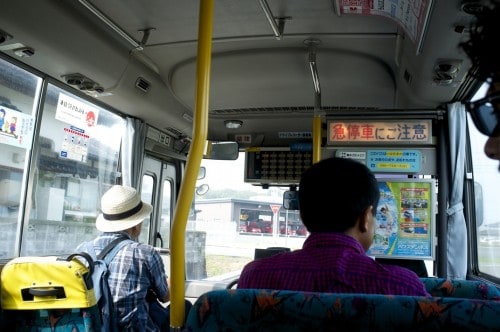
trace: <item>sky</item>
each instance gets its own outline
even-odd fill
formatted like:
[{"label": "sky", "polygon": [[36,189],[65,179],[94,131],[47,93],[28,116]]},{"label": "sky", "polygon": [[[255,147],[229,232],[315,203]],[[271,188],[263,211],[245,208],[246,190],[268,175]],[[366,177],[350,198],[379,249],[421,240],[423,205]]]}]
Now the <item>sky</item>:
[{"label": "sky", "polygon": [[245,156],[244,152],[240,152],[240,156],[236,161],[218,160],[213,160],[203,159],[201,165],[206,167],[206,175],[204,179],[198,181],[198,185],[205,183],[209,184],[210,188],[217,189],[221,189],[229,187],[234,189],[245,190],[256,190],[255,186],[248,183],[244,183],[244,166]]}]

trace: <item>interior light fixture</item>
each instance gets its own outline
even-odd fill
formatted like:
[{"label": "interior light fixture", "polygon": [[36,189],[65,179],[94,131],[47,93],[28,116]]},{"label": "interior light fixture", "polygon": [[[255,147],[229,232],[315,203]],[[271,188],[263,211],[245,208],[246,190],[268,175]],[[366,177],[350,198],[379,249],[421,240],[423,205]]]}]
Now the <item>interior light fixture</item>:
[{"label": "interior light fixture", "polygon": [[243,123],[241,120],[226,120],[225,122],[224,120],[225,127],[229,129],[237,129],[241,127]]}]

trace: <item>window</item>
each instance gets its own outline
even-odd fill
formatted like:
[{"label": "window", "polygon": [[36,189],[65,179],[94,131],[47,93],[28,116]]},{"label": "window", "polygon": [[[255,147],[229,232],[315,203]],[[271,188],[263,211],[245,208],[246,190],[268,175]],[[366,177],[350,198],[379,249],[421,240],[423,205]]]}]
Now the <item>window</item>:
[{"label": "window", "polygon": [[[153,194],[155,185],[155,178],[150,175],[144,175],[142,180],[141,197],[142,200],[154,206],[153,198]],[[151,222],[150,217],[147,218],[142,222],[141,232],[139,236],[139,242],[148,243],[149,241]]]},{"label": "window", "polygon": [[[487,137],[480,133],[473,124],[472,120],[468,116],[468,120],[475,184],[480,186],[482,193],[482,200],[476,201],[479,205],[479,209],[483,209],[482,220],[477,220],[478,225],[477,232],[478,237],[477,241],[478,263],[480,272],[489,274],[500,278],[500,207],[498,204],[498,188],[500,188],[500,180],[499,161],[487,158],[484,152],[484,147]],[[477,93],[484,95],[484,89]]]},{"label": "window", "polygon": [[22,219],[25,184],[27,177],[27,167],[32,144],[35,122],[36,106],[38,102],[42,79],[1,59],[0,60],[0,183],[0,224],[2,228],[0,235],[0,259],[10,259],[17,255],[16,243],[19,239],[20,222]]},{"label": "window", "polygon": [[42,115],[39,135],[34,152],[35,159],[32,165],[33,189],[30,196],[29,223],[23,228],[22,255],[60,255],[71,253],[80,242],[93,239],[98,233],[95,227],[95,220],[100,210],[100,196],[117,181],[121,139],[125,129],[125,120],[110,111],[89,102],[49,83],[42,109]]}]

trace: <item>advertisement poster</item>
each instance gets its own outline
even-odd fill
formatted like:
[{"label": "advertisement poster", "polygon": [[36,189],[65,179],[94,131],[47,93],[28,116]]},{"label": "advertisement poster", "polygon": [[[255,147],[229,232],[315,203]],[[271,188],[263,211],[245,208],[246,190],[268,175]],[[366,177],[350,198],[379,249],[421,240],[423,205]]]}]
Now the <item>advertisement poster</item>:
[{"label": "advertisement poster", "polygon": [[374,241],[367,254],[374,257],[411,258],[420,259],[433,257],[434,214],[433,208],[434,202],[434,180],[419,180],[379,179],[380,199],[376,214]]},{"label": "advertisement poster", "polygon": [[374,15],[379,15],[388,17],[394,20],[401,25],[413,42],[420,44],[422,38],[432,5],[432,0],[424,0],[420,1],[406,0],[338,0],[333,3],[340,14],[351,14]]},{"label": "advertisement poster", "polygon": [[90,136],[86,134],[84,130],[74,127],[64,127],[64,138],[61,146],[60,157],[75,160],[81,162],[87,162],[88,150]]},{"label": "advertisement poster", "polygon": [[0,143],[6,144],[23,148],[29,148],[33,137],[34,125],[34,117],[30,115],[2,106],[0,106]]},{"label": "advertisement poster", "polygon": [[71,125],[71,126],[79,128],[88,132],[95,128],[98,122],[99,110],[91,105],[80,101],[66,94],[60,93],[59,95],[55,118]]}]

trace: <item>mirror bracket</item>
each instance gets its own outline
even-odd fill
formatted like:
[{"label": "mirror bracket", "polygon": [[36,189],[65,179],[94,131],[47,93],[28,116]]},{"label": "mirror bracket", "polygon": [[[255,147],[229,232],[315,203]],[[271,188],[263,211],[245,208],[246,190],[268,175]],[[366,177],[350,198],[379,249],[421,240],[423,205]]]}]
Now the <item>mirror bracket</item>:
[{"label": "mirror bracket", "polygon": [[290,185],[290,190],[283,193],[283,206],[285,210],[299,210],[299,204],[297,186],[295,185]]}]

